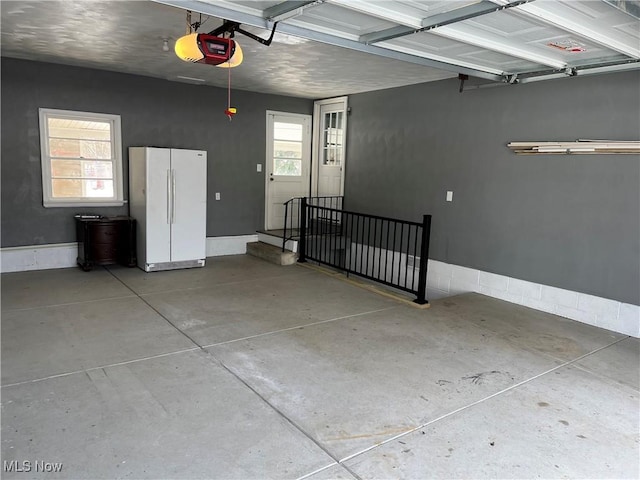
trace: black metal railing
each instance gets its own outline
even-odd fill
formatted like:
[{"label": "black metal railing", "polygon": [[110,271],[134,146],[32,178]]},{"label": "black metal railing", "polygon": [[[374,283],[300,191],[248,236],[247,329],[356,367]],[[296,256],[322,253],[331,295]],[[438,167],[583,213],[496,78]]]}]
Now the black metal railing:
[{"label": "black metal railing", "polygon": [[422,304],[428,303],[426,297],[426,285],[430,235],[431,215],[424,215],[421,223],[347,211],[310,204],[304,198],[300,200],[299,247],[299,262],[312,261],[342,270],[348,274],[354,274],[416,295],[415,303]]},{"label": "black metal railing", "polygon": [[299,237],[299,233],[300,217],[302,209],[300,208],[302,199],[305,198],[308,205],[312,205],[340,210],[343,208],[343,196],[317,196],[315,197],[296,197],[291,199],[284,203],[284,223],[282,249],[283,253],[286,249],[286,245],[288,241]]}]

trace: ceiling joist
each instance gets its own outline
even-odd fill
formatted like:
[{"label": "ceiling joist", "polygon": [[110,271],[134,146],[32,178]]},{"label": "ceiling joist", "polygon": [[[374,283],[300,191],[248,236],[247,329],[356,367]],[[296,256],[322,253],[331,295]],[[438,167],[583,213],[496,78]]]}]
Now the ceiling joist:
[{"label": "ceiling joist", "polygon": [[[625,32],[618,29],[617,24],[602,22],[580,9],[580,3],[563,1],[547,2],[531,0],[483,0],[442,13],[427,16],[405,2],[373,2],[366,0],[308,0],[282,1],[264,10],[247,3],[228,0],[152,0],[159,3],[190,10],[248,25],[268,29],[277,21],[278,32],[348,49],[410,63],[499,82],[512,83],[524,83],[561,77],[640,69],[640,43],[633,27]],[[535,21],[534,28],[552,27],[556,33],[559,29],[570,35],[604,47],[603,56],[590,65],[577,54],[574,60],[559,52],[547,51],[542,47],[502,35],[494,28],[463,21],[507,9],[516,13],[525,21],[527,16]],[[509,71],[496,66],[466,53],[450,55],[447,49],[431,48],[428,35],[405,43],[392,41],[405,36],[427,31],[452,41],[520,59],[519,70]],[[365,31],[364,23],[349,30],[342,19],[335,17],[338,8],[344,9],[345,15],[350,11],[357,12],[360,18],[382,19],[388,28],[353,36],[359,26]],[[625,12],[612,15],[618,20],[637,18],[639,9],[635,3],[623,0],[598,0],[600,5],[607,4],[611,10]],[[529,69],[524,72],[522,60],[528,62]],[[314,16],[304,16],[309,9],[314,9]],[[542,72],[540,65],[551,68]],[[323,7],[330,4],[334,10]]]},{"label": "ceiling joist", "polygon": [[450,25],[434,29],[432,33],[461,42],[477,46],[486,49],[526,60],[535,63],[552,67],[556,69],[563,69],[567,67],[567,63],[563,60],[539,53],[536,49],[521,44],[519,45],[508,42],[503,39],[493,35],[485,33],[477,33],[467,25]]},{"label": "ceiling joist", "polygon": [[416,29],[422,28],[422,19],[393,8],[393,4],[389,2],[378,2],[367,0],[330,0],[330,3],[391,22]]},{"label": "ceiling joist", "polygon": [[283,21],[300,15],[307,9],[320,4],[324,2],[317,0],[291,0],[278,4],[277,4],[264,10],[263,16],[266,20],[275,22],[279,21]]},{"label": "ceiling joist", "polygon": [[[295,25],[289,24],[285,21],[278,24],[278,32],[362,52],[424,66],[440,69],[454,73],[461,73],[480,78],[496,81],[502,81],[502,75],[481,70],[477,70],[457,65],[453,62],[449,63],[432,59],[422,56],[405,53],[359,42],[338,36],[317,31]],[[215,4],[196,0],[154,0],[155,2],[182,9],[186,9],[240,23],[266,29],[270,28],[271,22],[263,17],[240,11],[235,10]]]},{"label": "ceiling joist", "polygon": [[373,43],[391,40],[397,38],[415,33],[431,30],[437,28],[506,9],[515,7],[519,5],[534,0],[517,0],[509,4],[499,5],[487,0],[482,1],[446,12],[421,19],[419,28],[409,28],[405,26],[395,27],[385,30],[364,35],[359,40],[365,43]]},{"label": "ceiling joist", "polygon": [[517,83],[522,84],[559,78],[564,78],[568,76],[580,76],[602,74],[629,71],[640,70],[640,61],[626,61],[618,63],[613,63],[605,65],[590,65],[573,68],[568,68],[562,72],[550,71],[532,75],[519,77],[514,75],[511,83]]}]

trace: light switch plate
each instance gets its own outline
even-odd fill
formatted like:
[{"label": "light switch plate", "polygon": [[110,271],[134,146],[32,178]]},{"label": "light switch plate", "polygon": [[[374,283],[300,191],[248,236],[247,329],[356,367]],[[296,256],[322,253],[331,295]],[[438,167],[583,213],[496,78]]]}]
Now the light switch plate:
[{"label": "light switch plate", "polygon": [[446,194],[446,201],[448,202],[452,202],[453,200],[453,191],[447,191]]},{"label": "light switch plate", "polygon": [[262,164],[257,164],[257,172],[262,172]]}]

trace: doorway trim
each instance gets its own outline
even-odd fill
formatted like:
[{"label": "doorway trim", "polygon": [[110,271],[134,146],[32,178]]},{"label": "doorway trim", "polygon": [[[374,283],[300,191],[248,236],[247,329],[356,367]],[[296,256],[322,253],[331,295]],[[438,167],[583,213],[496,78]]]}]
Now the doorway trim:
[{"label": "doorway trim", "polygon": [[[304,191],[300,196],[308,196],[311,181],[312,165],[311,155],[312,151],[312,138],[311,134],[312,122],[312,115],[271,110],[267,110],[265,117],[265,130],[266,134],[265,141],[264,186],[265,186],[264,195],[264,230],[268,232],[269,212],[269,204],[270,200],[269,196],[271,163],[273,160],[270,156],[271,148],[268,142],[273,142],[273,131],[270,130],[270,116],[278,116],[299,118],[302,122],[306,121],[307,125],[307,131],[303,131],[303,147],[306,151],[306,156],[304,149],[302,160],[308,162],[305,167],[304,162],[302,167],[303,175],[302,182],[304,186]],[[305,138],[307,143],[306,148],[304,144]]]},{"label": "doorway trim", "polygon": [[322,123],[323,119],[321,114],[323,106],[342,103],[343,119],[343,154],[341,170],[340,190],[339,194],[344,196],[344,184],[346,164],[347,131],[348,107],[348,96],[343,96],[314,101],[312,150],[311,173],[311,196],[318,196],[319,170],[323,150],[322,135]]}]

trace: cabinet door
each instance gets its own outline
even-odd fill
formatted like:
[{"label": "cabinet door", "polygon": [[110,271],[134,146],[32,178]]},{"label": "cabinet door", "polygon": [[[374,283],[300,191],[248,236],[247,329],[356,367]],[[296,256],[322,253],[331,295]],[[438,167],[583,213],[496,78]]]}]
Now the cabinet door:
[{"label": "cabinet door", "polygon": [[156,263],[167,262],[171,260],[171,237],[170,233],[171,209],[170,197],[171,189],[171,149],[148,148],[146,159],[146,226],[145,230],[146,238],[146,263]]},{"label": "cabinet door", "polygon": [[171,234],[171,261],[177,261],[193,260],[205,258],[206,252],[207,157],[206,152],[200,151],[171,149],[171,156],[173,207],[172,215],[173,219]]}]

